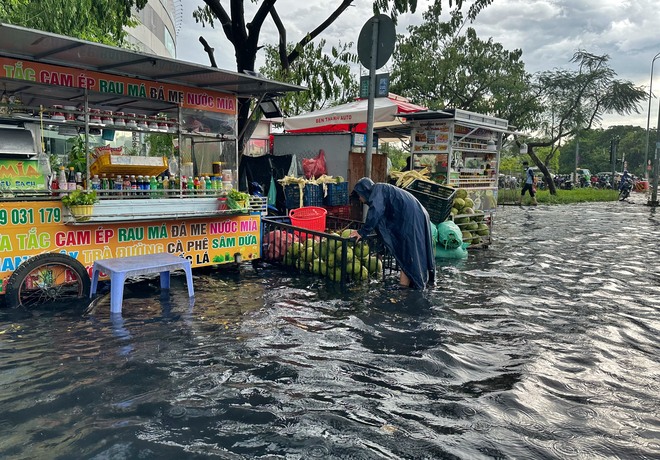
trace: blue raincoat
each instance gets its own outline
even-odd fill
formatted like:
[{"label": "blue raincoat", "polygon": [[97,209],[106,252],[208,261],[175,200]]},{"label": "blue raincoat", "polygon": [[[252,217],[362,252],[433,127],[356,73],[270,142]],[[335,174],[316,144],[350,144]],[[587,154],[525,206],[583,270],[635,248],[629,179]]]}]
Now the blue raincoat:
[{"label": "blue raincoat", "polygon": [[355,186],[353,191],[364,199],[369,208],[364,225],[358,232],[363,238],[375,230],[380,236],[397,261],[400,268],[410,279],[414,288],[423,289],[429,281],[433,281],[435,270],[435,261],[430,220],[427,212],[416,198],[408,192],[393,185],[382,183],[375,183],[370,179],[365,177],[359,180]]}]

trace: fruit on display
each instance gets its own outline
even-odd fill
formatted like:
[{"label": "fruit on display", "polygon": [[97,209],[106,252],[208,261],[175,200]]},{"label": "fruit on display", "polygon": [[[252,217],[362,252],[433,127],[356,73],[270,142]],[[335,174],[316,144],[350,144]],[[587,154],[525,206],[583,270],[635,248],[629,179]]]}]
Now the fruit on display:
[{"label": "fruit on display", "polygon": [[466,189],[458,189],[457,188],[448,220],[452,220],[460,228],[463,238],[463,242],[468,243],[473,247],[484,244],[490,243],[490,219],[486,219],[486,213],[481,209],[492,209],[496,203],[492,190],[470,190],[470,195]]},{"label": "fruit on display", "polygon": [[[326,237],[312,237],[302,232],[294,238],[284,235],[278,234],[277,242],[273,237],[265,238],[267,256],[275,251],[270,245],[276,243],[284,246],[279,249],[283,255],[275,259],[280,261],[286,266],[292,267],[326,277],[336,282],[346,281],[362,282],[382,276],[383,270],[383,262],[370,245],[364,241],[355,242],[349,238],[351,230],[347,229],[338,234],[328,231]],[[341,263],[344,250],[345,250],[345,262],[343,268]]]}]

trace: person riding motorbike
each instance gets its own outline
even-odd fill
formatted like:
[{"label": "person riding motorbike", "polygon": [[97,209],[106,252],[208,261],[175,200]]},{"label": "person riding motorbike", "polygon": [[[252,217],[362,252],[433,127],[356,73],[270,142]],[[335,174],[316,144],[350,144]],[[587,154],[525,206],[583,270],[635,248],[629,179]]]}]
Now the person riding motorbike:
[{"label": "person riding motorbike", "polygon": [[631,176],[626,169],[624,172],[619,183],[619,198],[621,201],[626,199],[629,195],[632,189],[633,183]]}]

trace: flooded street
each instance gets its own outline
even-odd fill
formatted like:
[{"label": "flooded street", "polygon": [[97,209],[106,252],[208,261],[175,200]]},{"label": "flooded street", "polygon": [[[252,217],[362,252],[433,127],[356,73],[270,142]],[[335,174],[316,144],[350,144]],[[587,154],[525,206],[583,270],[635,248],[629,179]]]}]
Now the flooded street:
[{"label": "flooded street", "polygon": [[110,318],[107,295],[89,314],[72,311],[27,315],[0,310],[0,457],[11,459],[57,458],[116,459],[220,458],[225,459],[323,459],[660,458],[660,213],[642,205],[642,196],[635,203],[617,202],[529,208],[505,207],[498,210],[491,249],[472,251],[468,260],[439,262],[435,288],[422,293],[398,288],[395,279],[342,291],[326,280],[267,268],[256,273],[246,264],[238,274],[225,271],[195,273],[196,304],[189,309],[183,276],[173,277],[171,299],[159,300],[158,279],[126,291],[122,319]]}]

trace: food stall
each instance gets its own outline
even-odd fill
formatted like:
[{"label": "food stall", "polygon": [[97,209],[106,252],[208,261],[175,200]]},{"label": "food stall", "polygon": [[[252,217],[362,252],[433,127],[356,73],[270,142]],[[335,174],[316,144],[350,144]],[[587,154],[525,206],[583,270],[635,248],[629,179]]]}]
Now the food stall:
[{"label": "food stall", "polygon": [[[8,306],[31,305],[89,295],[90,273],[94,260],[157,253],[169,253],[190,259],[193,267],[236,262],[260,258],[261,214],[266,204],[262,199],[239,202],[245,198],[236,190],[238,165],[237,128],[237,101],[303,88],[261,78],[126,50],[0,23],[0,241],[0,295]],[[72,147],[62,151],[68,137],[74,141]],[[145,141],[151,148],[151,156],[144,150]]]},{"label": "food stall", "polygon": [[461,228],[464,241],[470,243],[472,247],[484,247],[490,244],[492,227],[497,206],[499,167],[499,154],[504,134],[509,133],[507,120],[458,109],[447,109],[440,111],[433,111],[408,114],[407,119],[411,129],[411,146],[412,164],[415,169],[425,169],[430,172],[430,179],[437,183],[447,185],[457,189],[450,218]]}]

